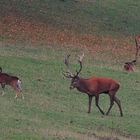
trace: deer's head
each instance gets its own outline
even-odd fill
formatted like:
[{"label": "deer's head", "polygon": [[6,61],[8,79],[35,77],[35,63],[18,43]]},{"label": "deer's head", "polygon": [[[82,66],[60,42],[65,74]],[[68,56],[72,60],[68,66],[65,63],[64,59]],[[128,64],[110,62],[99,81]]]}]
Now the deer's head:
[{"label": "deer's head", "polygon": [[71,79],[70,89],[73,89],[78,87],[79,85],[79,79],[80,79],[79,75],[82,69],[82,60],[84,56],[84,52],[83,55],[79,56],[78,62],[80,65],[80,66],[79,70],[76,70],[76,73],[72,73],[69,68],[69,59],[70,55],[67,55],[65,58],[64,62],[67,68],[67,71],[62,73],[64,74],[63,75],[67,78]]}]

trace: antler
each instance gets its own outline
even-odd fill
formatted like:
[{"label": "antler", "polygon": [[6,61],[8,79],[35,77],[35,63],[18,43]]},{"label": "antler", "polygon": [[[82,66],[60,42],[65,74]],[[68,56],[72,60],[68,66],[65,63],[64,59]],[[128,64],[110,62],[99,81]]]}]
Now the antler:
[{"label": "antler", "polygon": [[69,60],[70,54],[69,54],[65,57],[64,62],[67,67],[67,71],[62,73],[64,74],[63,75],[67,78],[73,78],[74,76],[70,70],[69,67]]},{"label": "antler", "polygon": [[81,56],[77,56],[79,57],[78,61],[80,65],[80,67],[79,71],[75,71],[78,73],[76,75],[78,76],[80,73],[82,69],[82,61],[84,56],[84,52]]},{"label": "antler", "polygon": [[69,67],[69,60],[70,54],[69,54],[65,57],[64,62],[67,67]]},{"label": "antler", "polygon": [[62,73],[64,74],[63,75],[68,78],[74,78],[74,77],[79,75],[82,69],[82,61],[84,56],[84,52],[81,56],[77,56],[79,57],[78,61],[80,65],[80,69],[77,71],[76,69],[76,75],[72,74],[72,73],[69,68],[69,60],[70,54],[65,57],[64,62],[67,67],[67,71]]}]

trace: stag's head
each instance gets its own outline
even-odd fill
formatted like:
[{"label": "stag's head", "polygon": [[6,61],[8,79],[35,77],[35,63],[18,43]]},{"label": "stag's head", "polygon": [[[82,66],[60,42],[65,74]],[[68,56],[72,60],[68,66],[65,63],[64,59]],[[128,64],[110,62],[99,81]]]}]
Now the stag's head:
[{"label": "stag's head", "polygon": [[64,74],[63,75],[67,78],[71,79],[71,83],[70,88],[71,89],[77,88],[79,84],[77,83],[79,83],[79,79],[80,79],[79,75],[82,69],[82,60],[84,56],[84,52],[81,56],[77,56],[79,57],[78,62],[80,65],[80,67],[78,71],[77,69],[75,74],[70,71],[69,66],[69,59],[70,55],[67,55],[65,58],[64,62],[67,68],[67,71],[62,73]]}]

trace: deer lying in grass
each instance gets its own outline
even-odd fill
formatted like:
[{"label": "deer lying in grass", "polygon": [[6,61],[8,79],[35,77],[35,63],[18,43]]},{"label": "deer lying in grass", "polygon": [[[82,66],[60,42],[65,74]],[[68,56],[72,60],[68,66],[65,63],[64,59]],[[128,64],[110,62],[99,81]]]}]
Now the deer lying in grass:
[{"label": "deer lying in grass", "polygon": [[2,68],[0,66],[0,83],[3,90],[2,96],[3,94],[4,96],[4,89],[6,85],[10,85],[16,92],[16,94],[15,98],[16,98],[21,94],[22,95],[22,99],[24,99],[24,97],[22,93],[21,84],[21,82],[18,77],[9,75],[10,74],[4,73],[2,72]]},{"label": "deer lying in grass", "polygon": [[101,108],[100,109],[99,102],[99,95],[103,93],[108,94],[110,98],[110,105],[107,112],[106,111],[106,115],[108,115],[114,103],[114,102],[118,105],[121,117],[122,115],[123,117],[122,107],[121,109],[121,104],[120,100],[116,97],[116,93],[119,89],[120,85],[114,80],[110,78],[106,77],[97,77],[85,78],[81,78],[79,75],[82,69],[82,60],[84,56],[84,54],[81,56],[80,56],[78,61],[80,65],[80,68],[77,72],[76,70],[76,74],[74,74],[70,71],[69,66],[69,60],[68,60],[70,55],[68,55],[65,59],[65,65],[66,65],[68,69],[65,73],[64,71],[63,74],[66,78],[70,78],[71,80],[70,90],[75,88],[79,91],[87,94],[89,98],[88,113],[92,112],[91,111],[91,108],[92,98],[95,97],[96,106],[97,106],[99,110],[103,115],[105,114]]},{"label": "deer lying in grass", "polygon": [[136,64],[136,60],[134,60],[130,62],[125,62],[124,66],[124,70],[129,72],[133,72],[134,70],[134,65]]}]

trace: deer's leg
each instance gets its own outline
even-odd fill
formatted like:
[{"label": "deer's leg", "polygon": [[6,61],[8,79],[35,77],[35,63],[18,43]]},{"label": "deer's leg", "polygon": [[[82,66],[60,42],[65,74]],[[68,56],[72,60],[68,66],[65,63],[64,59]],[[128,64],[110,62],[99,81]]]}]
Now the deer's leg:
[{"label": "deer's leg", "polygon": [[2,91],[2,97],[5,93],[4,91],[5,85],[4,83],[1,83],[1,86],[3,90]]},{"label": "deer's leg", "polygon": [[140,47],[137,45],[136,44],[136,49],[135,60],[137,60],[138,55]]},{"label": "deer's leg", "polygon": [[17,89],[15,90],[19,90],[18,91],[21,95],[23,100],[24,98],[24,96],[22,92],[21,81],[19,79],[17,82]]},{"label": "deer's leg", "polygon": [[16,93],[15,98],[16,100],[19,95],[19,92],[17,90]]},{"label": "deer's leg", "polygon": [[12,88],[16,91],[15,100],[21,93],[22,99],[24,99],[24,96],[23,96],[20,83],[17,82],[19,81],[15,81],[11,84]]},{"label": "deer's leg", "polygon": [[22,99],[24,99],[24,95],[23,95],[22,91],[19,91],[19,92],[21,95]]},{"label": "deer's leg", "polygon": [[93,96],[89,95],[88,94],[89,100],[88,112],[86,113],[90,113],[91,111],[91,105]]},{"label": "deer's leg", "polygon": [[24,99],[24,96],[22,92],[21,91],[22,99]]},{"label": "deer's leg", "polygon": [[21,95],[23,100],[24,98],[24,96],[22,92],[17,90],[16,91],[15,99],[19,96]]},{"label": "deer's leg", "polygon": [[138,43],[136,37],[135,39],[136,47],[135,60],[137,60],[138,53],[139,49]]},{"label": "deer's leg", "polygon": [[114,95],[114,100],[117,104],[119,108],[120,112],[120,115],[123,116],[122,107],[121,109],[121,104],[120,100],[116,97]]},{"label": "deer's leg", "polygon": [[110,96],[110,106],[106,114],[107,115],[108,115],[111,109],[114,104],[114,100],[112,95],[108,95]]},{"label": "deer's leg", "polygon": [[22,97],[23,100],[24,98],[24,96],[22,92],[20,91],[21,92],[17,91],[16,92],[15,99],[19,96],[21,95]]},{"label": "deer's leg", "polygon": [[17,99],[17,98],[20,94],[18,89],[17,89],[15,84],[12,85],[13,88],[16,92],[15,99]]},{"label": "deer's leg", "polygon": [[102,109],[100,107],[98,103],[99,101],[99,96],[96,96],[95,99],[96,105],[102,114],[104,115],[104,113]]}]

